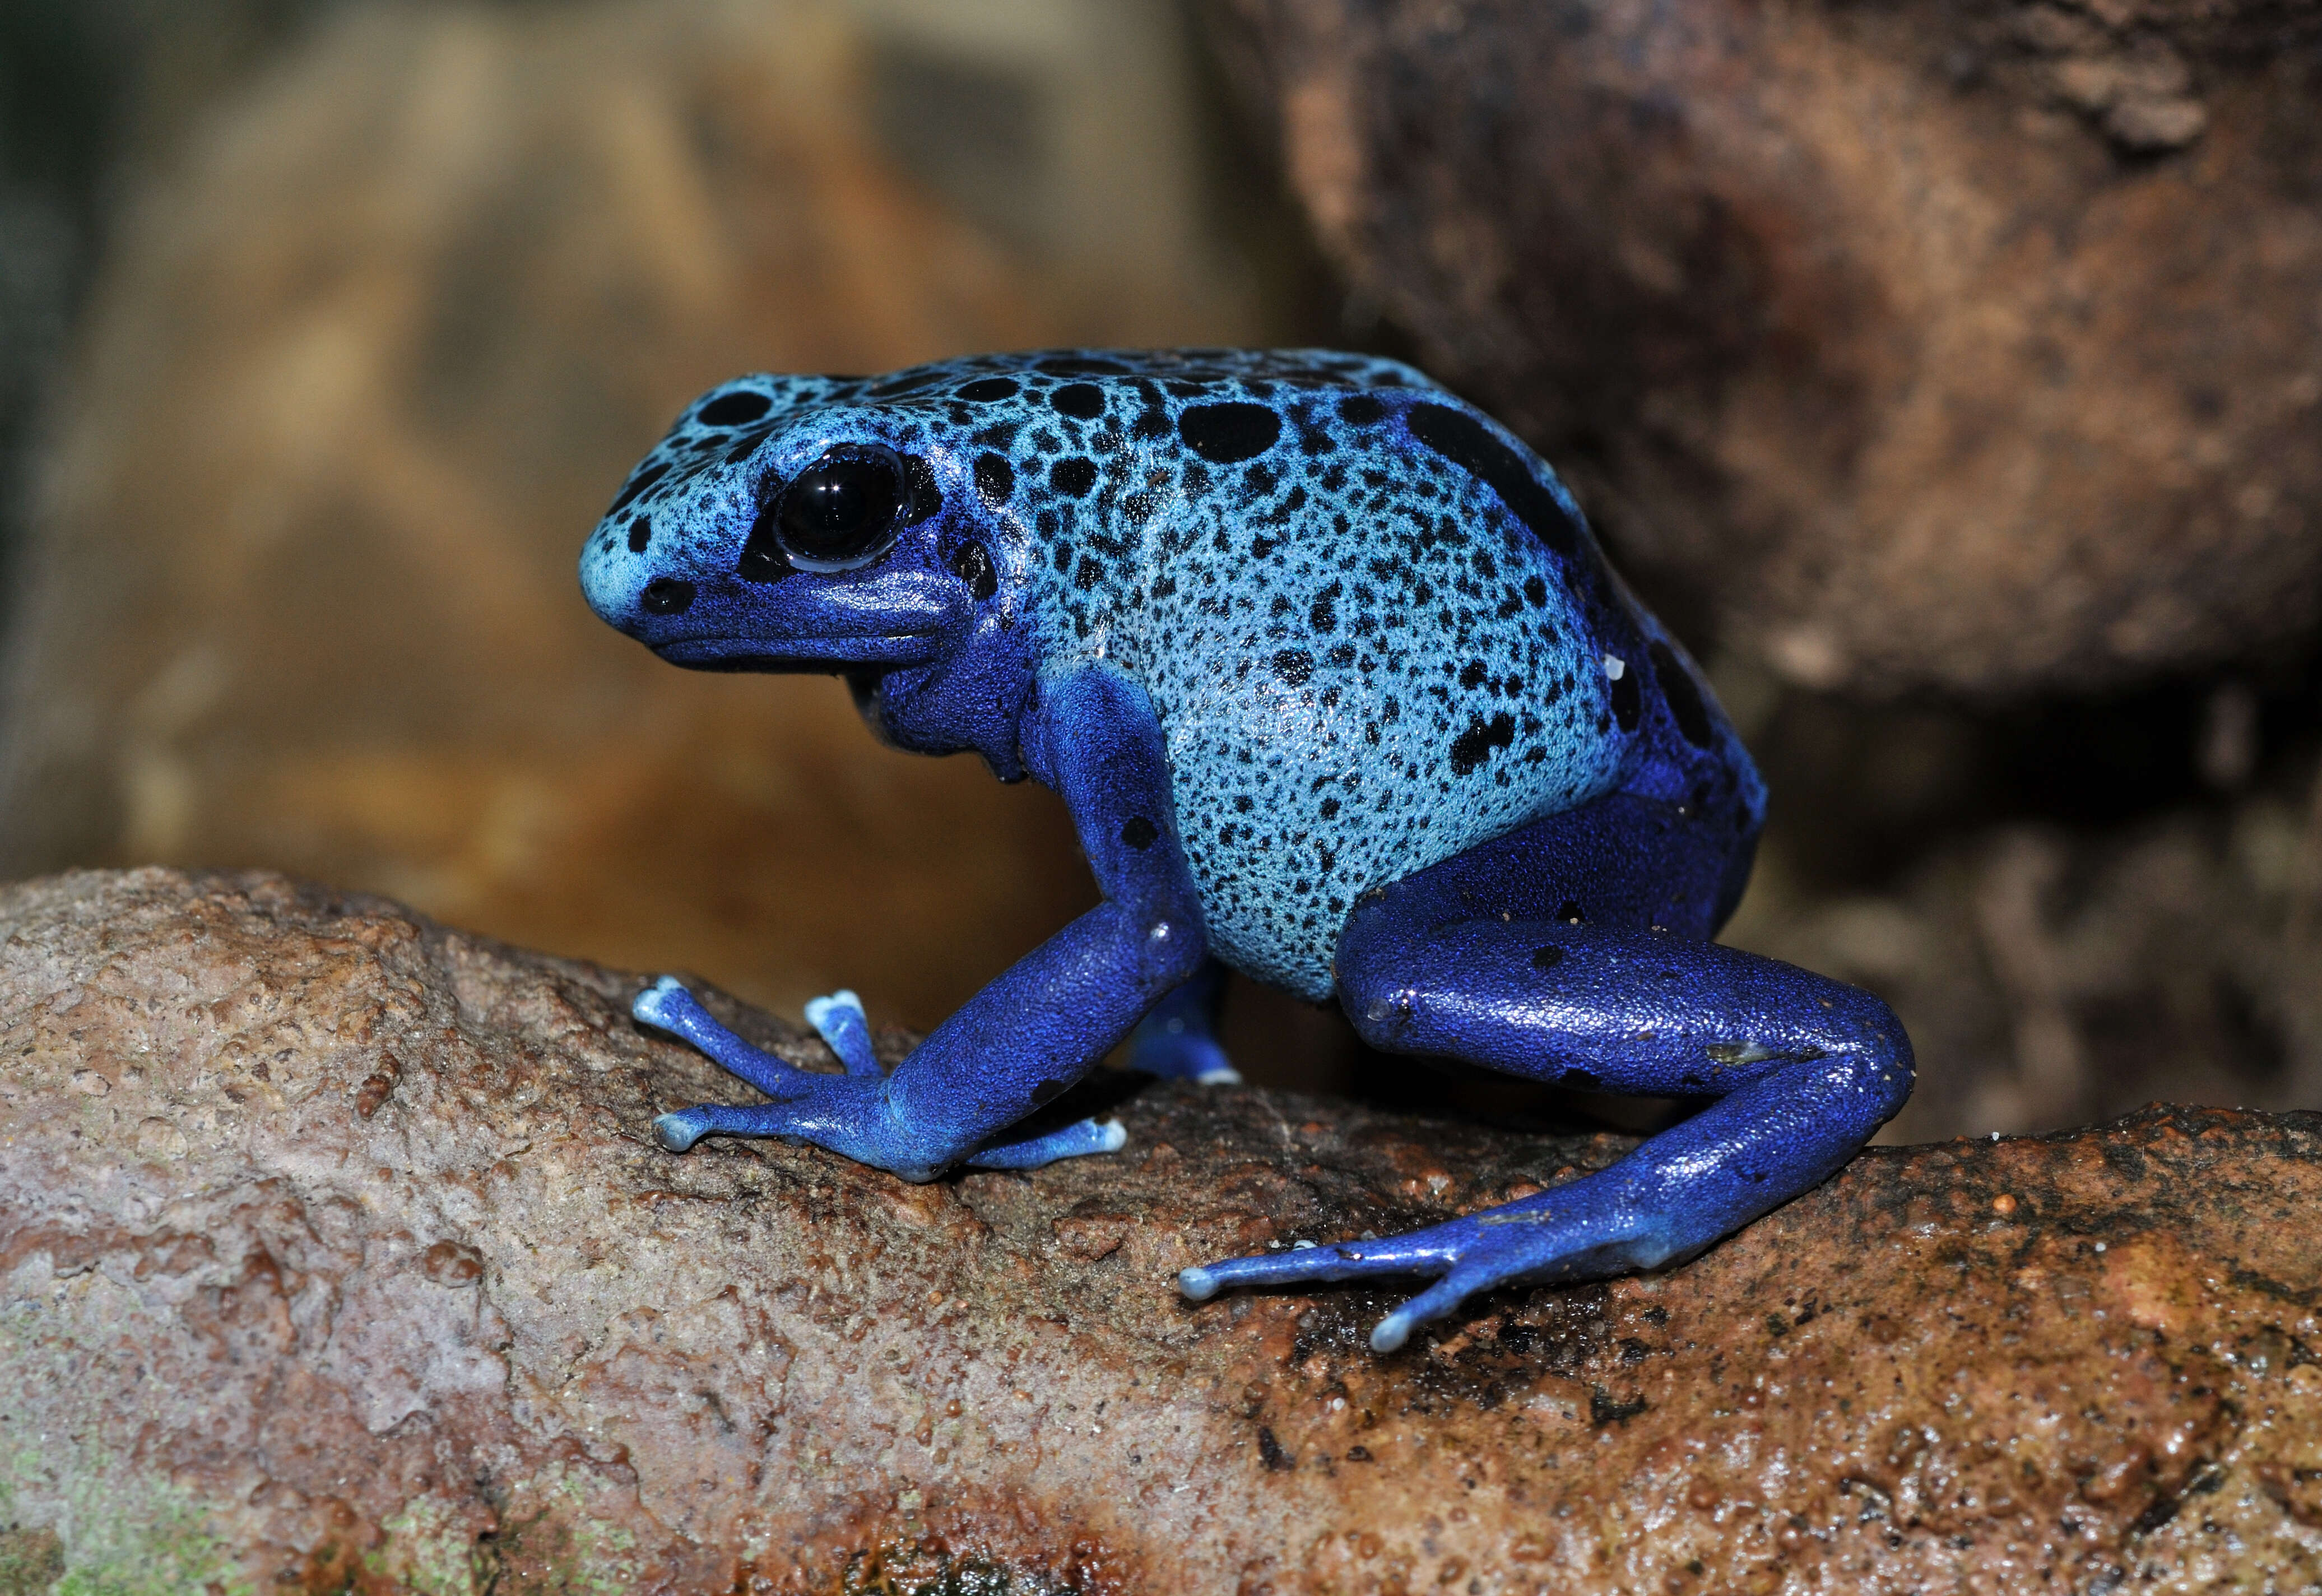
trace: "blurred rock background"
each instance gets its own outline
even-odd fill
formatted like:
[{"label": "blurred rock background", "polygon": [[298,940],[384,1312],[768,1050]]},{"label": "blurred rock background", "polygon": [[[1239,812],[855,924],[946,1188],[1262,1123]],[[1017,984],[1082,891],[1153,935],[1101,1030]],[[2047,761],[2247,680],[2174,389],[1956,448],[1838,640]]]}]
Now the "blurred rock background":
[{"label": "blurred rock background", "polygon": [[47,18],[52,44],[110,72],[112,154],[83,178],[97,233],[69,358],[54,369],[23,553],[1,853],[13,874],[90,859],[275,860],[305,876],[388,891],[451,922],[639,967],[690,968],[785,1008],[838,983],[860,986],[891,1018],[928,1026],[1090,897],[1060,807],[1044,792],[1001,789],[974,762],[919,760],[872,747],[837,683],[727,679],[674,672],[593,621],[576,594],[578,542],[635,460],[695,392],[747,369],[880,371],[965,350],[1062,344],[1266,341],[1255,275],[1211,222],[1184,20],[1167,6],[1037,0],[974,8],[889,3],[237,5],[125,10],[108,32],[61,5]]},{"label": "blurred rock background", "polygon": [[[2270,1106],[2322,1104],[2322,6],[2310,0],[1888,0],[1882,5],[1339,4],[1335,0],[791,0],[421,5],[372,0],[25,0],[0,17],[0,437],[11,611],[0,753],[0,867],[14,876],[78,863],[257,864],[392,894],[440,918],[562,953],[696,972],[778,1008],[851,984],[882,1020],[927,1026],[1090,898],[1062,810],[1047,793],[873,746],[832,682],[698,676],[663,667],[587,615],[571,573],[580,539],[632,461],[699,388],[745,369],[880,370],[970,349],[1068,344],[1339,343],[1414,357],[1519,427],[1568,473],[1630,573],[1705,657],[1775,784],[1775,824],[1732,940],[1865,983],[1897,1004],[1921,1050],[1922,1089],[1891,1137],[2049,1128],[2162,1098]],[[1253,1078],[1494,1111],[1643,1113],[1365,1055],[1334,1015],[1239,991],[1229,1039]]]}]

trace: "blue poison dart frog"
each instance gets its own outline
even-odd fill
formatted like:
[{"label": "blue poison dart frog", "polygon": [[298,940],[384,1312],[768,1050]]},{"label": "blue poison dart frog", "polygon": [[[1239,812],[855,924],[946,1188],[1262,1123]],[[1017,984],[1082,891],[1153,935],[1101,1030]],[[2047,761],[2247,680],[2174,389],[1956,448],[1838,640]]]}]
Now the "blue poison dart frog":
[{"label": "blue poison dart frog", "polygon": [[979,753],[1003,782],[1032,776],[1065,800],[1103,899],[984,988],[887,1075],[873,1059],[861,1004],[842,991],[807,1008],[846,1073],[800,1072],[725,1031],[672,978],[637,997],[635,1016],[693,1045],[771,1100],[683,1108],[654,1122],[659,1145],[680,1153],[708,1133],[793,1137],[920,1181],[959,1165],[1019,1169],[1122,1145],[1117,1122],[1029,1133],[1015,1128],[1129,1037],[1135,1065],[1165,1077],[1231,1078],[1211,1029],[1222,965],[1343,1010],[1367,1043],[1596,1091],[1696,1097],[1705,1106],[1603,1171],[1409,1234],[1302,1247],[1184,1270],[1183,1294],[1384,1275],[1433,1277],[1371,1335],[1382,1352],[1486,1289],[1648,1269],[1696,1252],[1833,1174],[1905,1101],[1914,1077],[1909,1041],[1888,1007],[1864,991],[1711,940],[1742,893],[1764,811],[1760,777],[1692,661],[1604,564],[1572,499],[1550,468],[1503,428],[1406,364],[1325,351],[990,354],[878,377],[749,375],[704,394],[630,475],[581,555],[580,581],[597,614],[671,662],[693,668],[842,674],[875,734],[909,750]]}]

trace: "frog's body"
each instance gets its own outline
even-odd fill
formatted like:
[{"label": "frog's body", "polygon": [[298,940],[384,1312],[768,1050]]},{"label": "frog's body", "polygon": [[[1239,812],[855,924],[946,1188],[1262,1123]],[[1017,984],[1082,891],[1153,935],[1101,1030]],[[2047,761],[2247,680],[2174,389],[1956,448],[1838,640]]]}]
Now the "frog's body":
[{"label": "frog's body", "polygon": [[1911,1062],[1899,1026],[1867,994],[1710,943],[1744,884],[1764,803],[1753,766],[1687,660],[1610,573],[1554,473],[1492,424],[1405,365],[1322,352],[1193,352],[985,356],[871,379],[749,377],[705,395],[633,476],[582,555],[582,582],[598,612],[676,662],[703,667],[843,671],[883,737],[930,753],[975,748],[1005,780],[1029,773],[1065,795],[1108,899],[971,1002],[895,1073],[875,1081],[851,999],[811,1015],[850,1062],[851,1078],[799,1076],[720,1032],[670,982],[640,999],[640,1016],[685,1035],[779,1100],[763,1109],[687,1109],[658,1128],[679,1149],[709,1130],[801,1136],[921,1179],[955,1161],[1021,1164],[1117,1144],[1117,1128],[1084,1126],[1012,1143],[996,1134],[1099,1059],[1139,1017],[1138,1061],[1168,1072],[1217,1073],[1224,1063],[1205,1029],[1216,959],[1313,999],[1337,995],[1371,1041],[1590,1086],[1723,1099],[1611,1170],[1501,1211],[1388,1243],[1342,1244],[1187,1271],[1186,1287],[1404,1270],[1446,1277],[1379,1329],[1383,1346],[1483,1285],[1648,1265],[1696,1248],[1829,1174],[1904,1099]]}]

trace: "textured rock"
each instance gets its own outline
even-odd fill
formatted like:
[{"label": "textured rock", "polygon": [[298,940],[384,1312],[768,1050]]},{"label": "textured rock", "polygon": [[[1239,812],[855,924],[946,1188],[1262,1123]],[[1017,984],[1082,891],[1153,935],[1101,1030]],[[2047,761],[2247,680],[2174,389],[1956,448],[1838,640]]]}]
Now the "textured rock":
[{"label": "textured rock", "polygon": [[1900,0],[1894,4],[1470,0],[1213,0],[1208,9],[1328,248],[1358,293],[1414,332],[1425,357],[1569,467],[1592,510],[1631,560],[1693,601],[1724,637],[1802,683],[1873,693],[1926,686],[1991,695],[2105,685],[2299,645],[2322,614],[2322,8],[2312,0]]},{"label": "textured rock", "polygon": [[[1386,1298],[1364,1289],[1179,1303],[1170,1271],[1193,1257],[1440,1216],[1616,1157],[1623,1143],[1384,1115],[1286,1095],[1111,1083],[1132,1140],[1120,1157],[911,1187],[810,1149],[721,1142],[672,1159],[644,1138],[654,1110],[734,1086],[621,1017],[635,979],[446,931],[378,899],[338,896],[271,877],[147,872],[59,876],[0,894],[0,1566],[32,1591],[68,1569],[72,1590],[587,1591],[2050,1590],[2138,1582],[2291,1591],[2322,1577],[2322,1263],[2310,1242],[2322,1186],[2322,1118],[2153,1110],[2105,1130],[2030,1141],[1883,1150],[1698,1261],[1647,1281],[1503,1294],[1392,1359],[1360,1344]],[[819,1045],[722,1000],[733,1023],[806,1063]]]}]

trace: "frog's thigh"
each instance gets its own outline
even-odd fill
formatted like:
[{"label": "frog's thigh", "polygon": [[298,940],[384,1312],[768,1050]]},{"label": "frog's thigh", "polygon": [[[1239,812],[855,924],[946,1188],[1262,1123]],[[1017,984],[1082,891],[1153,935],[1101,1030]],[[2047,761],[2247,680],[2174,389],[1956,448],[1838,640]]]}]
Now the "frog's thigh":
[{"label": "frog's thigh", "polygon": [[1848,1130],[1860,1140],[1898,1105],[1909,1084],[1908,1046],[1888,1008],[1871,995],[1799,968],[1708,941],[1729,876],[1728,853],[1711,827],[1687,828],[1671,810],[1618,798],[1546,820],[1373,893],[1359,903],[1338,941],[1339,997],[1365,1040],[1385,1050],[1449,1057],[1574,1087],[1654,1095],[1722,1096],[1786,1066],[1828,1059],[1878,1059],[1871,1090],[1851,1118],[1876,1115]]}]

